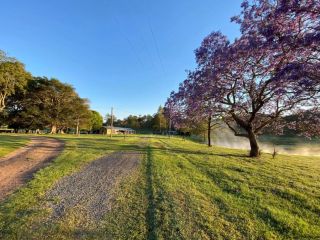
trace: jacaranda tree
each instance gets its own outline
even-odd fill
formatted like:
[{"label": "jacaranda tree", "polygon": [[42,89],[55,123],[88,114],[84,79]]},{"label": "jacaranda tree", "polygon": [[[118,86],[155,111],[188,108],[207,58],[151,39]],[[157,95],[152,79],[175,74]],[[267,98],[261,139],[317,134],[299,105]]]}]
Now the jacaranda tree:
[{"label": "jacaranda tree", "polygon": [[219,119],[220,115],[214,107],[215,105],[212,98],[210,97],[210,93],[203,88],[204,85],[200,84],[202,80],[202,75],[200,71],[189,72],[188,78],[181,84],[177,93],[172,93],[170,97],[167,101],[165,107],[167,117],[172,120],[175,124],[181,128],[187,128],[191,130],[198,130],[207,132],[208,145],[210,148],[212,146],[211,135],[213,129],[219,125]]},{"label": "jacaranda tree", "polygon": [[[235,135],[248,138],[251,146],[250,156],[255,157],[259,156],[259,148],[256,136],[262,133],[267,128],[279,133],[283,130],[283,117],[292,114],[300,114],[314,108],[319,105],[320,80],[319,75],[320,53],[319,44],[320,36],[319,1],[286,1],[258,0],[252,2],[244,1],[242,5],[242,13],[232,19],[241,25],[241,36],[231,44],[220,32],[214,32],[204,39],[201,45],[196,51],[196,57],[198,65],[197,76],[192,82],[193,86],[188,88],[195,91],[194,96],[204,96],[209,101],[212,112],[218,113]],[[207,108],[201,101],[195,101],[194,104],[200,104]],[[291,124],[290,127],[297,127],[297,124]]]}]

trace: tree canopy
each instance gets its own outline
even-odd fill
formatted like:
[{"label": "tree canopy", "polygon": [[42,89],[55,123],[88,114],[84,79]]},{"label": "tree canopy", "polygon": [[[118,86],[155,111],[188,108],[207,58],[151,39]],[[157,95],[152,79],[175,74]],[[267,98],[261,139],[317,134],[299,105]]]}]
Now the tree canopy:
[{"label": "tree canopy", "polygon": [[89,109],[88,100],[79,97],[71,85],[63,83],[56,79],[49,79],[45,77],[35,77],[28,82],[24,92],[19,92],[10,99],[8,107],[8,116],[10,125],[15,128],[37,129],[50,128],[52,133],[56,133],[58,131],[64,131],[70,128],[75,128],[78,126],[87,126],[89,123],[90,114]]},{"label": "tree canopy", "polygon": [[25,69],[24,65],[15,59],[7,56],[4,52],[0,50],[0,113],[3,112],[6,106],[6,102],[8,97],[9,97],[17,91],[15,90],[20,90],[24,88],[24,87],[27,83],[28,78],[32,77],[31,76]]},{"label": "tree canopy", "polygon": [[[283,126],[283,119],[286,115],[303,113],[307,110],[317,109],[319,105],[320,79],[319,65],[320,61],[320,19],[319,15],[320,5],[319,1],[285,1],[259,0],[251,2],[245,0],[242,4],[242,11],[240,15],[231,19],[241,25],[241,36],[232,43],[221,32],[213,32],[204,39],[201,45],[195,52],[198,68],[191,72],[187,80],[181,84],[178,93],[172,93],[166,104],[167,109],[172,109],[169,114],[177,123],[186,118],[191,118],[195,115],[201,118],[207,118],[212,115],[219,116],[237,136],[248,138],[251,146],[250,156],[259,156],[259,148],[256,138],[266,128],[271,128],[277,133],[281,133]],[[309,135],[319,133],[319,127],[305,132]],[[293,123],[289,126],[296,129],[299,124]]]}]

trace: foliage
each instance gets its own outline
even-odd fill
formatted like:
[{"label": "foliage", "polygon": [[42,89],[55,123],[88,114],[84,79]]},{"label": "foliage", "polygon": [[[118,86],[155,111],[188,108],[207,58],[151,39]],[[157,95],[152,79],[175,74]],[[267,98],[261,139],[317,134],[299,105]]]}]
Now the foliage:
[{"label": "foliage", "polygon": [[[160,126],[161,127],[161,131],[166,131],[168,127],[167,120],[164,114],[164,109],[160,106],[157,113],[152,116],[150,115],[140,115],[138,116],[134,115],[130,115],[127,117],[123,119],[116,119],[114,122],[114,126],[123,127],[128,127],[136,130],[147,131],[153,131],[151,130],[159,131]],[[107,125],[111,121],[107,120]],[[110,119],[110,117],[107,117],[107,119]]]},{"label": "foliage", "polygon": [[8,97],[9,97],[17,91],[15,90],[20,90],[24,88],[24,87],[27,83],[27,79],[30,78],[31,75],[25,70],[24,65],[15,59],[7,56],[4,52],[0,50],[0,113],[3,112],[6,106],[6,101]]},{"label": "foliage", "polygon": [[164,114],[164,108],[161,106],[159,106],[157,113],[153,116],[152,125],[153,130],[160,131],[158,132],[166,131],[168,127],[168,123],[166,118]]},{"label": "foliage", "polygon": [[51,128],[51,133],[55,133],[58,131],[63,131],[71,127],[76,127],[78,123],[82,126],[86,126],[88,124],[88,120],[90,116],[88,101],[79,97],[72,86],[62,83],[56,79],[50,79],[38,77],[30,80],[25,93],[20,93],[20,96],[15,96],[8,111],[11,124],[14,128],[41,129],[46,127]]},{"label": "foliage", "polygon": [[99,112],[92,110],[91,111],[90,126],[90,130],[95,131],[99,131],[101,128],[103,124],[103,118]]},{"label": "foliage", "polygon": [[[317,110],[319,103],[320,84],[319,80],[320,52],[320,17],[320,3],[316,1],[284,1],[258,0],[251,3],[244,1],[242,5],[242,13],[232,19],[240,24],[242,35],[231,44],[221,32],[214,32],[207,36],[195,53],[198,67],[180,87],[178,93],[172,93],[167,103],[172,102],[176,108],[171,116],[181,123],[181,112],[187,115],[182,120],[193,116],[187,109],[192,109],[196,116],[214,113],[218,113],[236,136],[242,136],[248,138],[251,146],[250,156],[255,157],[259,155],[259,148],[256,137],[268,128],[280,134],[285,124],[291,128],[299,128],[300,123],[294,123],[288,124],[283,121],[284,116],[292,114],[302,114],[307,110],[313,109]],[[314,128],[305,131],[306,135],[319,134],[319,127],[314,124]],[[319,117],[313,117],[305,120],[319,122]],[[196,92],[189,97],[190,90]]]}]

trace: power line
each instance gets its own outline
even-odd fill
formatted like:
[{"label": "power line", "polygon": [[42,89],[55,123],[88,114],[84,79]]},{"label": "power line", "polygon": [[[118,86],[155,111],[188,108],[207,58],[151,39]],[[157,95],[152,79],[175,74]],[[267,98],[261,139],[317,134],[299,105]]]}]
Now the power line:
[{"label": "power line", "polygon": [[135,56],[137,60],[143,69],[143,63],[138,54],[135,48],[133,43],[130,40],[122,29],[120,24],[116,17],[114,15],[113,18],[114,22],[118,25],[118,31],[123,35],[131,49],[132,52]]},{"label": "power line", "polygon": [[[146,35],[142,30],[141,32],[141,28],[137,28],[137,32],[139,32],[139,35],[142,40],[143,49],[146,53],[148,55],[150,62],[151,60],[151,64],[156,70],[156,65],[154,61],[154,54],[152,54],[149,48],[149,44],[145,41],[144,35]],[[132,10],[137,14],[139,13],[140,16],[142,17],[142,16],[145,12],[144,8],[141,5],[137,4],[133,4],[131,7]],[[148,22],[149,25],[150,23],[148,21],[143,21],[145,22],[143,23]]]},{"label": "power line", "polygon": [[149,28],[151,32],[151,33],[154,43],[156,50],[157,55],[159,59],[162,70],[165,76],[165,70],[163,62],[161,57],[159,48],[154,32],[151,25],[150,21],[148,21]]}]

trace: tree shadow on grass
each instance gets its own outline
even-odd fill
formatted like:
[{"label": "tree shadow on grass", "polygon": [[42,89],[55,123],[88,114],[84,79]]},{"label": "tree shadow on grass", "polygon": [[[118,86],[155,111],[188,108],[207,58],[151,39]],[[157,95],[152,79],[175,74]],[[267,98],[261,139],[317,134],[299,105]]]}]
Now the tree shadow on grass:
[{"label": "tree shadow on grass", "polygon": [[6,135],[0,134],[0,147],[3,146],[10,146],[12,148],[17,148],[17,149],[21,147],[25,146],[25,145],[30,139],[31,138],[26,136],[22,136]]},{"label": "tree shadow on grass", "polygon": [[157,239],[156,230],[156,219],[155,200],[153,186],[153,166],[151,153],[151,149],[150,146],[147,150],[146,174],[146,193],[148,200],[148,204],[146,213],[147,231],[147,239],[152,240],[153,240]]},{"label": "tree shadow on grass", "polygon": [[237,157],[252,159],[252,158],[245,154],[239,153],[240,154],[226,153],[222,153],[208,152],[192,150],[185,149],[179,148],[172,148],[172,147],[168,149],[159,147],[152,147],[152,150],[155,151],[164,151],[174,153],[182,154],[197,155],[217,156],[222,157]]}]

